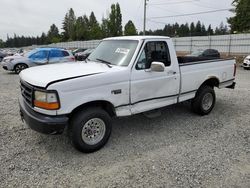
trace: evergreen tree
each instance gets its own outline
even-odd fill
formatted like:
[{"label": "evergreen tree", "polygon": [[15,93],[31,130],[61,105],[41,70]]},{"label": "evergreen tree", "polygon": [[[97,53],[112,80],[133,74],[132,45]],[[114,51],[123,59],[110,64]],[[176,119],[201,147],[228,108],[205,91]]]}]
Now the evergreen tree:
[{"label": "evergreen tree", "polygon": [[88,40],[89,38],[89,31],[88,24],[89,20],[88,22],[88,18],[85,14],[84,16],[81,16],[77,18],[75,26],[75,34],[76,40]]},{"label": "evergreen tree", "polygon": [[207,34],[209,35],[213,35],[214,33],[213,29],[211,28],[211,24],[210,24],[207,30]]},{"label": "evergreen tree", "polygon": [[91,12],[89,19],[89,27],[90,31],[91,39],[101,39],[102,37],[102,31],[100,26],[96,19],[96,18],[93,12]]},{"label": "evergreen tree", "polygon": [[178,36],[181,37],[188,36],[189,34],[189,27],[187,23],[184,25],[185,24],[181,24],[181,26],[179,28],[178,32]]},{"label": "evergreen tree", "polygon": [[50,28],[47,34],[48,43],[55,43],[60,42],[60,38],[59,31],[56,25],[54,24],[53,23],[50,27]]},{"label": "evergreen tree", "polygon": [[75,32],[75,26],[76,18],[74,12],[72,8],[70,8],[68,12],[69,13],[66,13],[63,23],[63,25],[62,29],[64,30],[63,32],[63,36],[65,40],[69,40],[70,41],[74,40],[76,35]]},{"label": "evergreen tree", "polygon": [[124,35],[128,35],[126,36],[131,35],[137,35],[137,31],[135,26],[133,22],[130,20],[129,20],[127,24],[125,26],[124,31]]},{"label": "evergreen tree", "polygon": [[250,32],[250,0],[233,0],[233,1],[232,5],[236,8],[232,11],[235,13],[235,16],[228,19],[228,23],[229,23],[231,28],[231,32]]},{"label": "evergreen tree", "polygon": [[190,25],[190,36],[194,36],[196,31],[194,30],[196,30],[194,22],[193,21]]},{"label": "evergreen tree", "polygon": [[109,20],[104,18],[102,18],[101,29],[103,38],[108,37],[110,36],[109,27]]},{"label": "evergreen tree", "polygon": [[202,34],[202,28],[201,23],[202,22],[198,21],[195,28],[195,35],[197,36],[201,36]]},{"label": "evergreen tree", "polygon": [[4,42],[1,38],[0,40],[0,48],[4,48],[5,46]]},{"label": "evergreen tree", "polygon": [[46,34],[43,32],[40,38],[41,44],[46,44],[47,38]]},{"label": "evergreen tree", "polygon": [[108,26],[109,34],[112,36],[118,36],[122,35],[122,17],[119,4],[118,3],[116,4],[112,4],[111,7],[111,12],[109,16],[108,22]]},{"label": "evergreen tree", "polygon": [[207,35],[207,31],[206,28],[204,24],[202,24],[201,30],[201,34],[202,36],[206,36]]}]

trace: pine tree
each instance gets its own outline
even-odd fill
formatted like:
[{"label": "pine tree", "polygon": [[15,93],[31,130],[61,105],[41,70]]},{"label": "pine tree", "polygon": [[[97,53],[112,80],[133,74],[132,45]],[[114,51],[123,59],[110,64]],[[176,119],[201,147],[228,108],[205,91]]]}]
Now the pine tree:
[{"label": "pine tree", "polygon": [[93,12],[92,11],[89,18],[89,22],[90,38],[93,39],[101,39],[102,37],[102,31],[100,26],[96,19],[96,18]]},{"label": "pine tree", "polygon": [[201,34],[202,36],[206,36],[207,35],[207,31],[206,28],[204,24],[202,24],[201,30]]},{"label": "pine tree", "polygon": [[195,34],[195,26],[193,21],[190,25],[190,36],[194,36]]},{"label": "pine tree", "polygon": [[235,16],[228,19],[228,23],[229,23],[231,28],[231,32],[250,32],[250,0],[233,0],[233,1],[232,5],[236,8],[233,10],[232,10],[235,14]]},{"label": "pine tree", "polygon": [[65,40],[70,40],[68,41],[75,40],[75,35],[76,37],[75,30],[75,26],[76,18],[74,12],[72,8],[70,8],[68,12],[69,13],[66,13],[63,23],[63,25],[62,29],[64,30],[63,32],[63,36]]},{"label": "pine tree", "polygon": [[213,35],[214,33],[213,29],[211,27],[211,23],[208,27],[207,32],[208,35]]},{"label": "pine tree", "polygon": [[47,34],[48,42],[49,43],[55,43],[60,42],[60,38],[59,31],[56,25],[54,24],[53,23],[50,27],[50,28]]},{"label": "pine tree", "polygon": [[108,19],[104,18],[102,18],[101,28],[102,34],[102,36],[103,38],[108,37],[110,36],[109,29],[109,23]]},{"label": "pine tree", "polygon": [[108,28],[110,36],[118,36],[122,35],[122,17],[119,4],[118,3],[116,4],[112,4],[111,7],[111,12],[109,16],[108,23]]},{"label": "pine tree", "polygon": [[195,28],[195,35],[197,36],[201,36],[202,34],[202,28],[201,23],[202,22],[198,21]]},{"label": "pine tree", "polygon": [[137,31],[135,26],[133,22],[130,20],[129,20],[125,26],[124,29],[124,35],[128,35],[126,36],[131,35],[137,35]]}]

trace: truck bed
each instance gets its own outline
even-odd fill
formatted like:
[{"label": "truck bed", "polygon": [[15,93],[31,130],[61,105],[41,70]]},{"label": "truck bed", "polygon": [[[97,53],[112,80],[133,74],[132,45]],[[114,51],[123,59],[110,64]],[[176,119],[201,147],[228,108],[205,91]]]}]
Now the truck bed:
[{"label": "truck bed", "polygon": [[197,90],[205,80],[207,80],[211,78],[215,78],[218,82],[218,86],[219,88],[223,88],[231,85],[234,81],[234,68],[235,60],[233,59],[212,59],[214,60],[198,61],[189,62],[181,63],[179,62],[180,69],[181,79],[180,93],[182,94],[180,97],[180,102],[194,97]]},{"label": "truck bed", "polygon": [[177,59],[178,59],[178,63],[181,64],[185,63],[198,62],[203,61],[218,60],[222,60],[221,58],[215,57],[203,57],[187,56],[178,56]]}]

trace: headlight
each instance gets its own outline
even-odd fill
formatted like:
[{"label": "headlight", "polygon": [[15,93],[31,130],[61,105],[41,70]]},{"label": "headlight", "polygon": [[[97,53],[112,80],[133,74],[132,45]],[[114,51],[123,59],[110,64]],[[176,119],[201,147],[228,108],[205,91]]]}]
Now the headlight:
[{"label": "headlight", "polygon": [[34,96],[34,106],[48,110],[56,110],[60,108],[59,100],[57,96],[57,93],[54,91],[47,92],[43,91],[35,91]]},{"label": "headlight", "polygon": [[15,59],[5,59],[4,62],[9,63],[13,61]]}]

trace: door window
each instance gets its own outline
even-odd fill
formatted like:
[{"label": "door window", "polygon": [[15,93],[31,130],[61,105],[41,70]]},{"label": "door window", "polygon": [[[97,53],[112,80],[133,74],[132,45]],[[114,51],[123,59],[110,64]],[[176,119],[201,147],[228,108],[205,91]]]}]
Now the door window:
[{"label": "door window", "polygon": [[165,66],[169,66],[171,65],[171,61],[168,47],[166,42],[162,41],[156,41],[152,42],[147,42],[142,52],[136,65],[136,68],[137,70],[148,69],[150,68],[152,62],[160,62],[164,63]]},{"label": "door window", "polygon": [[64,57],[69,56],[69,53],[66,51],[62,51]]},{"label": "door window", "polygon": [[43,51],[39,51],[30,56],[32,59],[46,59],[48,56],[48,51],[42,50]]},{"label": "door window", "polygon": [[62,57],[63,56],[62,51],[58,50],[51,50],[50,53],[50,58],[55,58]]}]

